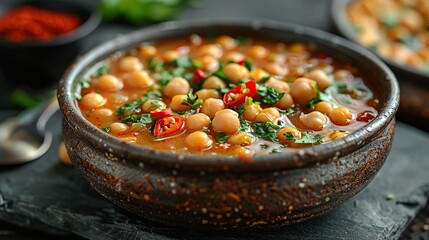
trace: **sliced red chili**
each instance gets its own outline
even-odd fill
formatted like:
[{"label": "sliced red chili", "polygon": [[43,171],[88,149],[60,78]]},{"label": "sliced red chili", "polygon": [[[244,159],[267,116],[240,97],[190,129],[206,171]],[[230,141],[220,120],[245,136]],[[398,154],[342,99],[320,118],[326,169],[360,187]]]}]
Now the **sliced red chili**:
[{"label": "sliced red chili", "polygon": [[248,97],[253,97],[255,96],[257,91],[256,84],[253,80],[251,80],[243,84],[245,85],[244,89],[242,84],[238,85],[231,89],[223,96],[223,100],[225,105],[231,107],[237,106],[238,105],[244,103],[246,95]]},{"label": "sliced red chili", "polygon": [[375,117],[372,112],[368,111],[364,111],[364,112],[359,113],[356,119],[358,121],[363,122],[367,122],[371,121]]},{"label": "sliced red chili", "polygon": [[183,117],[179,116],[167,116],[169,117],[159,118],[156,122],[154,130],[154,136],[159,137],[167,137],[172,135],[178,132],[183,129],[184,125]]},{"label": "sliced red chili", "polygon": [[150,113],[150,117],[153,118],[160,118],[167,117],[173,115],[172,110],[170,109],[163,109],[165,110],[155,111],[151,111]]},{"label": "sliced red chili", "polygon": [[245,59],[242,59],[236,62],[236,63],[240,65],[244,65],[245,61]]},{"label": "sliced red chili", "polygon": [[194,82],[198,82],[202,80],[205,76],[204,70],[203,72],[201,69],[197,69],[194,71],[194,75],[193,80]]}]

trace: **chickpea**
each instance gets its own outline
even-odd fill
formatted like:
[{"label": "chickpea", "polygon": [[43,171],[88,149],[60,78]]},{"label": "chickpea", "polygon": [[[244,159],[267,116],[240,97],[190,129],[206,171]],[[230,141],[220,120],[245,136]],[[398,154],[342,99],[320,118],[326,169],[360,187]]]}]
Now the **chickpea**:
[{"label": "chickpea", "polygon": [[269,76],[269,74],[262,69],[260,68],[256,68],[258,69],[252,70],[249,74],[249,78],[255,80],[257,82],[264,78]]},{"label": "chickpea", "polygon": [[145,70],[138,70],[140,71],[135,71],[130,74],[126,79],[126,84],[131,87],[134,88],[138,88],[143,89],[148,87],[152,85],[154,82],[153,80]]},{"label": "chickpea", "polygon": [[318,111],[322,113],[327,114],[333,110],[333,106],[330,102],[322,101],[323,102],[319,102],[314,106],[316,111]]},{"label": "chickpea", "polygon": [[318,111],[314,111],[307,114],[301,115],[299,118],[302,124],[303,124],[311,129],[315,131],[319,131],[323,129],[323,128],[327,122],[327,120],[326,116],[322,113]]},{"label": "chickpea", "polygon": [[186,143],[189,148],[200,150],[205,150],[211,147],[213,143],[213,140],[204,132],[200,131],[196,131],[188,135],[185,140]]},{"label": "chickpea", "polygon": [[288,84],[288,83],[278,80],[274,78],[271,78],[264,84],[270,87],[275,88],[273,89],[277,91],[275,92],[284,93],[288,93],[290,92],[290,88]]},{"label": "chickpea", "polygon": [[231,64],[226,65],[224,69],[224,73],[232,82],[237,83],[241,80],[249,77],[249,72],[246,67],[235,63],[231,63]]},{"label": "chickpea", "polygon": [[335,79],[337,80],[344,81],[348,81],[353,79],[354,77],[352,73],[348,70],[342,69],[338,70],[337,69],[334,73]]},{"label": "chickpea", "polygon": [[204,45],[199,48],[198,53],[201,57],[202,56],[208,55],[213,57],[217,59],[221,57],[222,55],[222,50],[220,46],[216,44],[206,44],[208,45]]},{"label": "chickpea", "polygon": [[217,59],[212,56],[208,55],[206,55],[201,57],[197,60],[202,64],[202,69],[205,71],[212,72],[216,71],[219,67],[219,63]]},{"label": "chickpea", "polygon": [[238,116],[232,113],[227,111],[223,111],[222,113],[216,114],[212,121],[213,130],[216,132],[220,132],[233,133],[237,132],[240,126],[240,122]]},{"label": "chickpea", "polygon": [[286,73],[286,69],[279,64],[280,63],[273,62],[265,65],[265,70],[270,74],[278,76],[283,75]]},{"label": "chickpea", "polygon": [[94,112],[95,119],[96,118],[100,120],[104,120],[112,118],[114,116],[114,112],[110,109],[106,108],[101,108],[103,109],[99,109],[95,111]]},{"label": "chickpea", "polygon": [[304,77],[316,81],[317,84],[319,89],[323,91],[325,89],[331,85],[331,82],[328,75],[322,70],[318,69],[315,69],[305,74]]},{"label": "chickpea", "polygon": [[261,59],[266,57],[269,53],[269,51],[264,47],[260,45],[255,45],[251,47],[250,47],[248,51],[249,56],[250,56],[257,59]]},{"label": "chickpea", "polygon": [[284,127],[277,132],[277,136],[280,142],[286,144],[290,144],[295,142],[292,140],[288,140],[288,139],[285,135],[285,133],[292,133],[293,136],[297,139],[301,139],[301,132],[295,128],[289,127]]},{"label": "chickpea", "polygon": [[290,52],[295,53],[301,53],[306,52],[306,46],[302,43],[294,43],[290,46],[289,50]]},{"label": "chickpea", "polygon": [[346,136],[350,134],[346,131],[340,130],[336,130],[329,135],[330,139],[335,140]]},{"label": "chickpea", "polygon": [[151,45],[145,45],[139,49],[139,55],[144,58],[150,58],[154,57],[157,53],[158,52],[156,47]]},{"label": "chickpea", "polygon": [[123,82],[113,75],[107,74],[105,74],[99,78],[98,84],[97,84],[99,89],[100,88],[101,90],[110,91],[115,91],[119,90],[123,88]]},{"label": "chickpea", "polygon": [[204,102],[201,109],[201,112],[205,114],[211,118],[213,118],[218,111],[225,109],[225,106],[223,100],[219,99],[207,98]]},{"label": "chickpea", "polygon": [[292,84],[290,92],[295,102],[302,104],[309,102],[313,98],[317,97],[317,87],[316,89],[317,83],[313,80],[312,80],[305,78],[297,78]]},{"label": "chickpea", "polygon": [[130,56],[126,56],[119,60],[119,69],[124,72],[130,72],[140,70],[143,68],[143,65],[137,57]]},{"label": "chickpea", "polygon": [[202,85],[203,88],[206,89],[216,89],[225,87],[226,85],[223,80],[215,76],[210,76],[212,77],[207,78]]},{"label": "chickpea", "polygon": [[245,104],[243,105],[245,110],[244,111],[242,115],[242,117],[246,120],[253,122],[254,122],[256,117],[262,110],[262,109],[260,106],[260,105],[254,103],[250,105]]},{"label": "chickpea", "polygon": [[293,106],[294,105],[294,101],[292,97],[289,93],[285,93],[281,99],[275,105],[281,109],[287,109]]},{"label": "chickpea", "polygon": [[228,114],[232,114],[237,117],[239,117],[239,114],[236,112],[230,109],[225,109],[221,110],[215,113],[215,116],[219,114],[223,114],[227,113]]},{"label": "chickpea", "polygon": [[61,162],[65,164],[65,165],[72,166],[72,162],[67,152],[66,146],[65,146],[64,142],[61,142],[59,146],[58,155]]},{"label": "chickpea", "polygon": [[171,62],[178,58],[180,55],[178,51],[172,50],[168,50],[163,53],[161,57],[163,61],[167,62]]},{"label": "chickpea", "polygon": [[234,38],[231,37],[226,35],[222,35],[222,36],[217,37],[215,41],[224,48],[229,50],[234,48],[238,45],[237,44]]},{"label": "chickpea", "polygon": [[120,122],[115,122],[110,125],[110,132],[115,133],[120,133],[126,131],[128,129],[128,125],[125,124]]},{"label": "chickpea", "polygon": [[101,94],[95,93],[89,93],[82,97],[81,102],[85,108],[90,108],[88,109],[100,107],[104,105],[107,101]]},{"label": "chickpea", "polygon": [[195,93],[200,99],[205,100],[209,98],[221,99],[221,96],[219,92],[213,89],[201,89]]},{"label": "chickpea", "polygon": [[229,61],[237,62],[244,61],[245,57],[242,53],[231,51],[233,52],[229,52],[225,54],[223,58],[224,58],[224,60],[228,62]]},{"label": "chickpea", "polygon": [[164,93],[166,96],[171,98],[172,97],[176,95],[186,95],[190,90],[190,85],[188,81],[183,78],[179,77],[175,77],[171,79],[165,87],[164,89]]},{"label": "chickpea", "polygon": [[142,104],[142,108],[144,112],[148,112],[152,111],[166,108],[166,104],[164,102],[157,100],[149,100]]},{"label": "chickpea", "polygon": [[188,110],[190,107],[191,106],[181,104],[183,103],[183,102],[187,97],[187,95],[175,95],[172,99],[170,105],[170,107],[173,111],[180,112]]},{"label": "chickpea", "polygon": [[194,130],[200,130],[210,125],[210,118],[206,115],[202,113],[198,113],[188,117],[186,120],[186,125],[189,129]]},{"label": "chickpea", "polygon": [[239,133],[237,133],[233,135],[232,135],[227,139],[227,143],[234,145],[249,145],[251,144],[253,140],[252,137],[247,134],[243,132]]},{"label": "chickpea", "polygon": [[276,119],[280,117],[280,115],[279,111],[275,108],[265,108],[256,116],[255,121],[258,122],[268,122],[275,123]]},{"label": "chickpea", "polygon": [[351,122],[352,118],[352,115],[347,108],[341,107],[334,109],[330,112],[329,111],[328,116],[333,123],[337,125],[343,126],[347,125]]}]

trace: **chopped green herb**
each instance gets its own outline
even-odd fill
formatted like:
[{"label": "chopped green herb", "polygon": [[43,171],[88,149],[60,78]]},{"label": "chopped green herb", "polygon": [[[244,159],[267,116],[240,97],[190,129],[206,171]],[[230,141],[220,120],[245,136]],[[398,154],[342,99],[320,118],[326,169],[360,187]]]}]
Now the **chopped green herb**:
[{"label": "chopped green herb", "polygon": [[389,201],[393,200],[394,199],[394,195],[393,194],[389,194],[386,196],[386,200]]},{"label": "chopped green herb", "polygon": [[140,106],[140,105],[148,100],[162,100],[161,95],[159,92],[155,91],[149,91],[151,92],[147,92],[145,96],[134,101],[129,103],[124,104],[124,105],[117,110],[116,115],[121,117],[125,117],[127,114],[128,113],[132,112]]},{"label": "chopped green herb", "polygon": [[160,102],[154,101],[152,101],[150,102],[151,106],[152,106],[160,108],[161,108],[165,107],[159,103]]},{"label": "chopped green herb", "polygon": [[260,149],[267,149],[269,146],[267,144],[263,143],[262,142],[259,146],[262,148]]},{"label": "chopped green herb", "polygon": [[136,114],[133,114],[121,120],[122,123],[130,124],[135,123],[151,124],[153,121],[151,117],[150,119],[150,114],[141,114],[140,116]]},{"label": "chopped green herb", "polygon": [[280,153],[281,151],[279,149],[275,148],[273,148],[270,153],[272,154],[276,153]]},{"label": "chopped green herb", "polygon": [[215,136],[217,140],[219,143],[223,143],[227,141],[226,140],[230,137],[226,134],[227,133],[221,132],[219,133]]},{"label": "chopped green herb", "polygon": [[395,11],[385,11],[381,16],[381,22],[387,27],[393,27],[398,24],[398,23],[400,19],[398,15]]},{"label": "chopped green herb", "polygon": [[94,111],[93,107],[92,109],[90,109],[84,113],[87,115],[88,115]]},{"label": "chopped green herb", "polygon": [[187,57],[179,57],[173,61],[176,66],[182,68],[188,68],[192,66],[193,65],[192,62],[191,58]]},{"label": "chopped green herb", "polygon": [[224,69],[224,65],[220,60],[219,62],[219,67],[217,71],[212,74],[212,75],[220,78],[224,80],[229,81],[228,77],[224,74],[223,69]]},{"label": "chopped green herb", "polygon": [[80,93],[78,92],[76,92],[73,94],[75,99],[79,101],[80,99],[81,101],[82,97]]},{"label": "chopped green herb", "polygon": [[183,100],[182,105],[185,105],[190,106],[191,109],[196,109],[201,106],[204,102],[203,100],[198,98],[198,96],[191,93],[188,93],[186,98]]},{"label": "chopped green herb", "polygon": [[97,77],[95,76],[100,76],[105,75],[108,71],[109,70],[108,67],[104,66],[102,66],[98,68],[92,76]]},{"label": "chopped green herb", "polygon": [[239,46],[244,45],[248,42],[248,38],[243,36],[240,36],[236,38],[236,41]]},{"label": "chopped green herb", "polygon": [[25,91],[21,89],[18,89],[14,91],[10,97],[10,100],[14,105],[25,108],[29,108],[37,106],[40,102],[40,100],[35,98]]},{"label": "chopped green herb", "polygon": [[258,82],[261,83],[262,83],[262,84],[267,82],[271,77],[270,75],[264,77]]},{"label": "chopped green herb", "polygon": [[253,67],[252,62],[250,60],[246,59],[244,62],[244,66],[249,70],[247,71],[252,71]]},{"label": "chopped green herb", "polygon": [[244,112],[245,110],[244,106],[240,105],[239,105],[236,110],[236,111],[239,115],[240,117]]},{"label": "chopped green herb", "polygon": [[249,121],[242,119],[240,119],[240,125],[239,132],[246,132],[248,133],[252,131],[252,128],[249,122]]},{"label": "chopped green herb", "polygon": [[253,134],[258,137],[275,142],[279,141],[278,140],[277,135],[277,129],[278,131],[281,127],[270,122],[266,122],[262,123],[263,122],[258,122],[251,125],[251,126],[254,131]]},{"label": "chopped green herb", "polygon": [[197,69],[199,69],[203,67],[203,65],[200,61],[196,60],[192,60],[192,66]]},{"label": "chopped green herb", "polygon": [[79,79],[79,83],[82,87],[83,88],[89,88],[90,86],[90,79],[83,77]]},{"label": "chopped green herb", "polygon": [[301,133],[301,138],[296,138],[291,132],[287,132],[283,134],[287,139],[288,140],[293,140],[296,142],[294,143],[303,144],[318,144],[323,143],[323,141],[319,135],[314,136],[304,132]]},{"label": "chopped green herb", "polygon": [[329,99],[326,94],[322,93],[318,88],[316,88],[317,92],[317,96],[309,101],[307,104],[307,107],[310,109],[314,108],[314,105],[319,102],[324,101],[329,101]]},{"label": "chopped green herb", "polygon": [[261,102],[264,103],[271,105],[275,104],[276,103],[283,97],[285,93],[278,93],[274,88],[261,84],[258,83],[257,86],[257,91],[258,93],[261,97]]},{"label": "chopped green herb", "polygon": [[160,60],[156,58],[152,58],[148,60],[149,69],[153,71],[157,71],[161,70],[165,68],[165,63]]},{"label": "chopped green herb", "polygon": [[294,112],[294,109],[293,108],[289,108],[284,110],[282,109],[278,109],[278,110],[280,113],[288,115]]},{"label": "chopped green herb", "polygon": [[110,127],[106,127],[102,129],[104,132],[108,133],[112,130],[111,129]]},{"label": "chopped green herb", "polygon": [[248,105],[252,105],[253,103],[253,98],[246,96],[245,99],[245,104]]}]

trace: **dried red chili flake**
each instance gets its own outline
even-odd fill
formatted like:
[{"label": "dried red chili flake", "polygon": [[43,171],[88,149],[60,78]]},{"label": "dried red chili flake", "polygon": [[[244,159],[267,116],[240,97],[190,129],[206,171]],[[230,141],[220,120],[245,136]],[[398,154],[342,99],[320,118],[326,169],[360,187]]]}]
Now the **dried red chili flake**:
[{"label": "dried red chili flake", "polygon": [[0,18],[0,37],[6,38],[8,41],[21,42],[31,40],[36,40],[49,41],[56,37],[69,33],[78,28],[81,23],[81,18],[77,15],[60,11],[56,11],[39,8],[31,6],[22,6],[9,11]]}]

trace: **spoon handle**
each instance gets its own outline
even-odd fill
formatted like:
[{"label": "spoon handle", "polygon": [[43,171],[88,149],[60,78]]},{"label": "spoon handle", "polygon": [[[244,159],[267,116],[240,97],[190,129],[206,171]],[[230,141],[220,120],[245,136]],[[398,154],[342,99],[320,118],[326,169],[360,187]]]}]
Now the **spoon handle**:
[{"label": "spoon handle", "polygon": [[56,98],[53,98],[49,103],[45,109],[44,109],[39,118],[36,126],[39,133],[44,133],[46,129],[46,125],[48,121],[51,117],[54,114],[59,110],[59,106],[58,102]]}]

